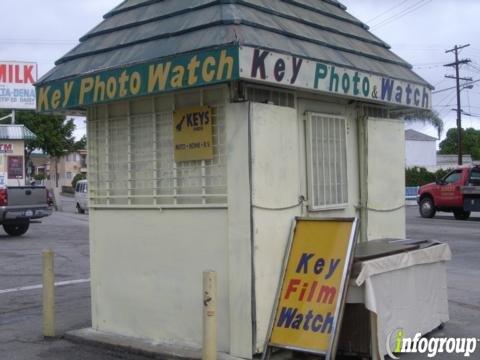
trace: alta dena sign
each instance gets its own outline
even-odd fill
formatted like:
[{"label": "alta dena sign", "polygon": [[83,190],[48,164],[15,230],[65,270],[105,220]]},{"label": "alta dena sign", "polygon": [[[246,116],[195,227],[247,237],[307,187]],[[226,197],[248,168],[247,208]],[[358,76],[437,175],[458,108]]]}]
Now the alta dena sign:
[{"label": "alta dena sign", "polygon": [[294,88],[367,100],[373,102],[423,109],[431,109],[431,90],[428,86],[404,81],[349,68],[341,67],[321,61],[314,61],[299,57],[281,54],[257,48],[238,46],[231,46],[207,51],[202,51],[165,58],[157,61],[109,69],[83,76],[57,81],[46,82],[37,86],[37,95],[38,111],[43,112],[84,108],[92,105],[135,97],[165,93],[171,91],[198,87],[239,80],[249,80],[271,84],[277,86]]},{"label": "alta dena sign", "polygon": [[34,84],[37,79],[37,64],[35,63],[18,62],[0,61],[0,108],[15,109],[36,109],[36,100]]}]

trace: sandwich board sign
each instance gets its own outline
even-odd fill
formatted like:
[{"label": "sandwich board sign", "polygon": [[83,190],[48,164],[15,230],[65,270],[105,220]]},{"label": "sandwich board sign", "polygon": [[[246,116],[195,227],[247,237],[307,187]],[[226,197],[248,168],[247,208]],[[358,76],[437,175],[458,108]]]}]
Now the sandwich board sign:
[{"label": "sandwich board sign", "polygon": [[329,359],[334,359],[342,317],[348,280],[353,257],[353,250],[357,240],[358,219],[331,219],[325,220],[306,218],[295,219],[285,257],[283,273],[281,277],[263,358],[268,358],[272,347],[288,349],[322,355]]}]

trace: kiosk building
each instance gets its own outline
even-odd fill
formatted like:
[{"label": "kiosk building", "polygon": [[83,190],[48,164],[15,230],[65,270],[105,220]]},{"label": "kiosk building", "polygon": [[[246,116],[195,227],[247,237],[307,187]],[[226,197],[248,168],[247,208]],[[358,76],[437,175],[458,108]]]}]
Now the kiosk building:
[{"label": "kiosk building", "polygon": [[431,109],[431,85],[413,72],[411,66],[388,49],[388,45],[368,31],[368,27],[346,12],[345,6],[334,0],[151,1],[127,0],[105,15],[101,23],[80,39],[80,44],[56,62],[56,66],[37,83],[37,107],[41,112],[87,112],[89,165],[92,320],[93,330],[169,344],[197,347],[201,342],[201,272],[207,268],[218,271],[218,350],[238,357],[249,358],[263,349],[286,244],[293,218],[300,215],[315,217],[360,217],[360,241],[405,237],[404,180],[404,124],[400,117],[406,112]]}]

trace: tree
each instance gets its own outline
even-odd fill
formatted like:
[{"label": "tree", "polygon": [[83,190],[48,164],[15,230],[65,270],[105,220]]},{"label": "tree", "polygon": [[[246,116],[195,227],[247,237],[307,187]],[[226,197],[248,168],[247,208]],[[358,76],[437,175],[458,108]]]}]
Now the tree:
[{"label": "tree", "polygon": [[76,141],[74,145],[74,150],[78,151],[79,150],[83,150],[87,148],[87,139],[85,135],[77,141]]},{"label": "tree", "polygon": [[[462,129],[462,138],[463,140],[462,153],[466,154],[470,154],[474,160],[480,160],[480,131],[473,128],[469,128],[467,129]],[[458,154],[458,147],[457,128],[452,128],[447,131],[446,137],[439,145],[440,150],[439,153],[442,154]]]},{"label": "tree", "polygon": [[72,181],[72,188],[75,189],[76,187],[77,182],[81,180],[85,180],[87,178],[85,173],[79,173],[75,175]]},{"label": "tree", "polygon": [[[16,118],[16,123],[25,125],[29,129],[37,136],[36,140],[30,140],[25,143],[25,160],[27,164],[33,151],[39,149],[54,158],[55,163],[56,185],[58,188],[58,158],[61,156],[85,147],[85,139],[82,138],[79,142],[76,142],[73,133],[76,127],[73,118],[66,120],[63,116],[59,116],[39,114],[33,111],[17,111]],[[0,112],[0,117],[9,113],[4,111],[2,116]]]},{"label": "tree", "polygon": [[405,121],[410,122],[417,122],[428,123],[434,127],[437,131],[439,140],[444,129],[444,122],[440,117],[437,111],[424,110],[420,110],[413,113],[410,113],[404,116],[403,117]]}]

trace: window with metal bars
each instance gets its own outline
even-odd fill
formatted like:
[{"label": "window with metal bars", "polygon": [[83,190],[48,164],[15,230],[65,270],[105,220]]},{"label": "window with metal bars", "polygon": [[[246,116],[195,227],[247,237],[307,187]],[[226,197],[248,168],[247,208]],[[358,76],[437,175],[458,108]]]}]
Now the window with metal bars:
[{"label": "window with metal bars", "polygon": [[264,87],[258,86],[247,86],[247,97],[249,101],[287,107],[295,108],[295,97],[294,93],[286,91]]},{"label": "window with metal bars", "polygon": [[[169,95],[153,98],[148,98],[107,105],[99,105],[90,111],[88,124],[89,140],[89,175],[91,207],[157,207],[222,206],[227,203],[225,137],[225,112],[223,89],[202,90],[201,94],[177,95]],[[192,99],[203,99],[203,104],[211,107],[213,115],[213,137],[214,159],[206,161],[175,162],[173,154],[173,111],[176,104],[184,102],[184,98],[175,98],[188,96]]]},{"label": "window with metal bars", "polygon": [[342,117],[315,113],[307,113],[307,120],[307,166],[308,178],[309,206],[311,210],[323,210],[347,207],[348,199],[347,164],[346,129],[346,119]]}]

